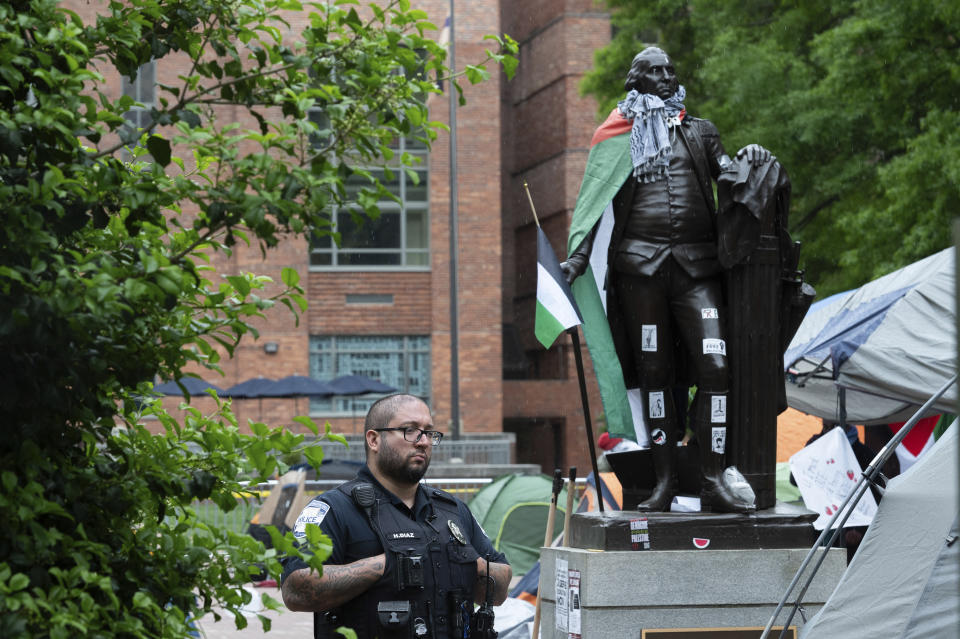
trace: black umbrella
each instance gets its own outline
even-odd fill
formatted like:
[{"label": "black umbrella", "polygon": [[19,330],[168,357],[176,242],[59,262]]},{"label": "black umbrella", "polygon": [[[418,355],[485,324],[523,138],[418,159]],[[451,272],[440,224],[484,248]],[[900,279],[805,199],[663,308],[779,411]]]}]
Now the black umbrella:
[{"label": "black umbrella", "polygon": [[395,393],[397,389],[362,375],[345,375],[336,378],[328,383],[335,395],[360,395],[370,393]]},{"label": "black umbrella", "polygon": [[190,396],[204,394],[207,389],[213,389],[219,396],[224,396],[225,392],[222,388],[198,378],[194,377],[183,377],[174,381],[170,381],[154,386],[155,392],[170,396],[184,396],[186,391]]},{"label": "black umbrella", "polygon": [[278,380],[262,377],[253,378],[237,384],[227,389],[226,396],[241,398],[315,396],[328,396],[336,393],[329,384],[309,377],[298,375],[291,375]]},{"label": "black umbrella", "polygon": [[261,377],[257,377],[243,381],[227,389],[224,393],[225,396],[237,398],[255,398],[262,397],[277,383],[273,379]]},{"label": "black umbrella", "polygon": [[[329,384],[313,378],[300,375],[291,375],[277,380],[261,377],[253,378],[237,384],[224,391],[226,396],[238,398],[256,398],[260,400],[265,397],[329,396],[336,393]],[[295,412],[298,412],[298,407],[295,403]]]},{"label": "black umbrella", "polygon": [[291,375],[286,377],[276,380],[275,384],[262,396],[271,397],[316,396],[329,396],[337,393],[329,384],[310,377],[299,375]]}]

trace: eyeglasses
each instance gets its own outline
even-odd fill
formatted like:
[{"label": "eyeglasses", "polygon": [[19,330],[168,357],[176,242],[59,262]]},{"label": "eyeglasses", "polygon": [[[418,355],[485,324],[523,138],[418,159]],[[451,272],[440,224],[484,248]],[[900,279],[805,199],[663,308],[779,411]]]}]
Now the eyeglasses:
[{"label": "eyeglasses", "polygon": [[438,446],[443,438],[443,433],[435,430],[425,430],[414,427],[386,427],[382,428],[371,429],[379,432],[388,431],[397,431],[402,432],[405,440],[411,443],[415,443],[419,442],[422,436],[427,436],[433,446]]}]

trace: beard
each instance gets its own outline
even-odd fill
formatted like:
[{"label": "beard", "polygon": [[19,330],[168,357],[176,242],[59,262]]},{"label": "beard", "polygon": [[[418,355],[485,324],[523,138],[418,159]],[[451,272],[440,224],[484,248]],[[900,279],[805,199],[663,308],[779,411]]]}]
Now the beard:
[{"label": "beard", "polygon": [[411,458],[416,452],[405,455],[390,446],[380,448],[376,463],[379,470],[382,474],[398,482],[406,484],[417,484],[425,474],[430,464],[430,451],[424,451],[425,459],[422,465],[414,463]]}]

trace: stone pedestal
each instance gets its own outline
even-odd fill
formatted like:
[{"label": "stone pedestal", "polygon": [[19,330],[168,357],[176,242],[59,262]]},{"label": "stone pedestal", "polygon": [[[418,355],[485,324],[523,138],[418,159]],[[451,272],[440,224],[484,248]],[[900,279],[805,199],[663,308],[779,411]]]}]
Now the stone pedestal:
[{"label": "stone pedestal", "polygon": [[[567,631],[556,628],[556,561],[565,560],[569,570],[580,570],[579,600],[582,636],[591,639],[640,638],[643,629],[764,627],[817,536],[809,522],[813,512],[781,506],[752,515],[617,512],[604,514],[588,513],[574,515],[571,524],[571,540],[576,547],[543,548],[541,554],[542,621],[541,638],[568,639]],[[846,567],[846,551],[840,547],[822,550],[827,555],[803,601],[807,619],[819,609],[833,591]],[[805,620],[798,613],[791,624],[801,628]],[[631,532],[649,537],[631,537]]]},{"label": "stone pedestal", "polygon": [[[593,639],[639,639],[644,629],[764,627],[809,549],[641,551],[595,551],[560,547],[543,549],[541,556],[542,613],[541,638],[568,639],[567,631],[556,628],[555,581],[557,558],[567,560],[569,570],[580,570],[581,637]],[[820,608],[832,592],[845,568],[845,550],[832,547],[804,599],[804,609],[808,619]],[[798,613],[791,624],[801,628],[803,620]]]}]

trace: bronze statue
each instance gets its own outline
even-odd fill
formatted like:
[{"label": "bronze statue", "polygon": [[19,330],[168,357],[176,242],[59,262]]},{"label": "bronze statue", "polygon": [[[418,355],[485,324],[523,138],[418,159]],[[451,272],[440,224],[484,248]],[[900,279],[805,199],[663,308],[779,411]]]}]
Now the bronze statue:
[{"label": "bronze statue", "polygon": [[717,129],[710,121],[689,116],[684,108],[685,88],[678,82],[672,61],[660,48],[646,48],[634,58],[625,82],[626,96],[596,133],[571,230],[571,244],[576,247],[561,267],[571,283],[586,272],[602,220],[583,200],[611,201],[613,227],[599,232],[609,244],[605,254],[605,276],[596,282],[604,290],[609,331],[627,388],[641,388],[643,413],[649,432],[657,482],[651,497],[637,506],[640,511],[668,511],[676,489],[676,444],[685,427],[678,421],[672,388],[692,382],[698,389],[692,408],[692,422],[699,444],[702,479],[701,511],[750,512],[756,506],[733,493],[723,481],[727,436],[730,381],[725,328],[726,312],[722,291],[722,270],[717,251],[717,211],[712,182],[736,164],[755,166],[771,162],[770,152],[757,144],[742,148],[733,161],[724,151]]}]

